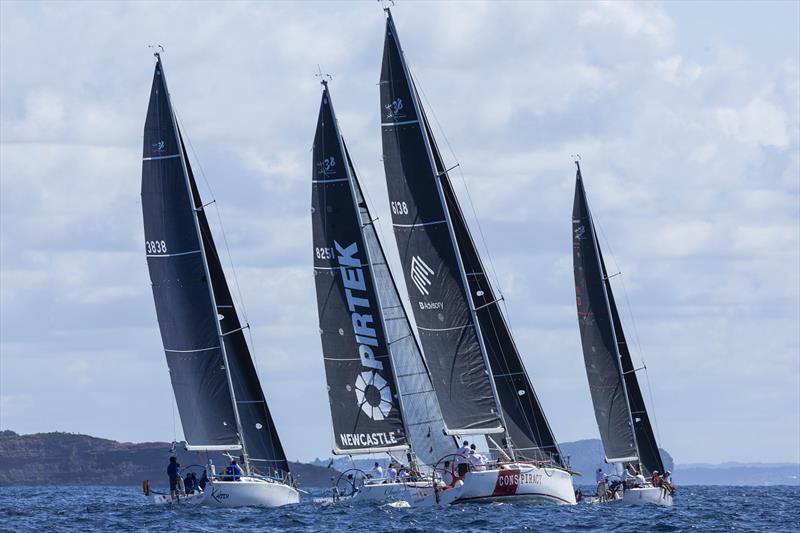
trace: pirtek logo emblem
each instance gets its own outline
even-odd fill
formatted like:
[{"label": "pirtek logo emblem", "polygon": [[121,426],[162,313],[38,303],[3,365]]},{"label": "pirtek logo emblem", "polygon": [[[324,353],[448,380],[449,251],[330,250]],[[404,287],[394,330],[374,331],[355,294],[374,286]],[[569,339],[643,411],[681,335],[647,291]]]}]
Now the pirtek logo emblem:
[{"label": "pirtek logo emblem", "polygon": [[431,286],[432,282],[429,276],[435,273],[419,256],[413,256],[411,263],[411,277],[415,285],[420,292],[422,294],[426,296],[429,294],[427,287]]}]

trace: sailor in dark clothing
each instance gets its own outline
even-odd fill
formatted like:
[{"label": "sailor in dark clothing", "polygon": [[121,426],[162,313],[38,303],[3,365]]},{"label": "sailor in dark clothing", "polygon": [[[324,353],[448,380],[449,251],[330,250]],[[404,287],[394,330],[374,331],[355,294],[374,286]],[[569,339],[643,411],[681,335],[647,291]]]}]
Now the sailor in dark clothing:
[{"label": "sailor in dark clothing", "polygon": [[178,496],[178,487],[180,476],[179,472],[180,466],[175,456],[171,456],[169,464],[167,469],[167,473],[169,478],[170,492],[171,497],[174,501]]},{"label": "sailor in dark clothing", "polygon": [[204,491],[207,483],[208,483],[209,479],[207,475],[207,471],[204,469],[203,473],[198,483],[198,485],[201,491]]},{"label": "sailor in dark clothing", "polygon": [[197,482],[196,477],[194,473],[191,472],[187,474],[184,480],[184,487],[186,494],[192,494],[197,487]]}]

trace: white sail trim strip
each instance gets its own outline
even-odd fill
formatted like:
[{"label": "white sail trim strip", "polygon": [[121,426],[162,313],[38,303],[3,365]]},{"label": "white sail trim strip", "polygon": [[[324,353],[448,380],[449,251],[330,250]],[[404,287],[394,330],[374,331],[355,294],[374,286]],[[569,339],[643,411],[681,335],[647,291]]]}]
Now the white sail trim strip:
[{"label": "white sail trim strip", "polygon": [[[326,267],[320,266],[315,266],[312,268],[320,270],[339,270],[343,267],[339,266]],[[368,266],[368,264],[359,264],[359,267],[363,268]],[[354,267],[347,267],[350,268],[356,268]]]},{"label": "white sail trim strip", "polygon": [[143,160],[144,161],[160,160],[167,159],[177,158],[181,156],[181,154],[177,154],[161,156],[144,157]]},{"label": "white sail trim strip", "polygon": [[164,348],[164,351],[168,352],[177,353],[192,353],[208,351],[217,349],[221,349],[219,345],[211,347],[188,350],[180,350],[168,349]]},{"label": "white sail trim strip", "polygon": [[448,222],[445,220],[436,221],[421,223],[407,224],[403,224],[393,223],[393,227],[419,227],[433,225],[441,224],[445,224]]},{"label": "white sail trim strip", "polygon": [[636,456],[631,456],[627,457],[615,458],[611,458],[605,457],[605,461],[610,464],[627,462],[638,461],[640,457]]},{"label": "white sail trim strip", "polygon": [[491,434],[504,433],[506,429],[502,426],[497,426],[499,427],[484,429],[485,428],[476,429],[472,428],[466,429],[455,429],[445,428],[445,434],[455,436],[466,435],[478,435]]},{"label": "white sail trim strip", "polygon": [[220,445],[190,445],[187,443],[184,448],[188,451],[237,451],[242,450],[242,446],[240,444]]},{"label": "white sail trim strip", "polygon": [[467,325],[453,327],[449,328],[426,328],[421,326],[417,326],[417,330],[418,329],[426,331],[447,331],[463,329],[470,327],[472,327],[472,324],[465,324]]},{"label": "white sail trim strip", "polygon": [[412,120],[397,122],[382,123],[381,125],[384,126],[396,126],[412,124],[418,124],[419,120],[414,119],[416,120]]},{"label": "white sail trim strip", "polygon": [[346,178],[331,179],[319,180],[312,180],[313,185],[314,184],[323,183],[337,183],[347,181],[349,181],[349,178],[344,177]]},{"label": "white sail trim strip", "polygon": [[164,258],[180,256],[189,255],[194,254],[201,253],[201,250],[196,250],[171,254],[146,254],[146,257],[151,258]]},{"label": "white sail trim strip", "polygon": [[333,455],[338,455],[363,454],[379,453],[397,451],[404,451],[409,449],[409,445],[399,445],[401,446],[385,447],[359,448],[351,449],[342,449],[336,448],[332,450]]}]

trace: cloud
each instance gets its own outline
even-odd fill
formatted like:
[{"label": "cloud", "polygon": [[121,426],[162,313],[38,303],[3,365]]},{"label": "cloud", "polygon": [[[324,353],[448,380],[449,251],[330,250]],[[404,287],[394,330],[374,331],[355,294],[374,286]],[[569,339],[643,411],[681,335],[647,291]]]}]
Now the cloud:
[{"label": "cloud", "polygon": [[[452,178],[477,240],[486,243],[524,361],[559,440],[596,435],[576,324],[569,238],[575,169],[570,156],[578,152],[609,268],[623,273],[611,280],[621,306],[630,302],[635,314],[623,313],[630,337],[640,337],[650,372],[664,444],[681,461],[751,460],[767,445],[777,460],[797,460],[800,324],[800,232],[798,227],[800,100],[797,51],[778,47],[755,56],[759,27],[733,41],[716,17],[695,28],[675,3],[438,3],[400,5],[394,12],[404,50],[422,91],[448,165],[461,163]],[[0,27],[0,424],[19,431],[79,430],[129,441],[173,437],[171,395],[141,243],[140,164],[142,129],[153,66],[146,44],[163,42],[166,74],[205,201],[217,200],[208,212],[231,285],[235,282],[225,243],[229,246],[265,390],[289,455],[306,459],[330,452],[330,428],[311,271],[310,150],[319,102],[317,63],[334,77],[331,87],[339,121],[382,233],[391,266],[399,273],[382,166],[378,88],[384,20],[378,5],[345,2],[263,3],[1,3]],[[754,427],[770,441],[753,444],[736,436]],[[686,419],[701,404],[704,417]]]}]

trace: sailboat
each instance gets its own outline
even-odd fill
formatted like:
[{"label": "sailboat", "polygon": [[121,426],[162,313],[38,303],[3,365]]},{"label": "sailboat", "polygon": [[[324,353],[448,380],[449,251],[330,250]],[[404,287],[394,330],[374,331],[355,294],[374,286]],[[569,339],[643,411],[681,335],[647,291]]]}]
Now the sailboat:
[{"label": "sailboat", "polygon": [[[171,102],[160,54],[155,53],[156,62],[144,132],[142,179],[142,201],[146,256],[161,336],[176,402],[188,451],[235,453],[244,471],[239,480],[215,474],[213,463],[206,469],[212,477],[203,492],[185,500],[207,505],[227,507],[244,506],[274,507],[299,502],[299,495],[291,476],[288,463],[269,410],[244,335],[245,326],[241,325],[222,267]],[[152,494],[154,503],[166,503],[170,497]]]},{"label": "sailboat", "polygon": [[355,483],[346,490],[352,501],[403,500],[425,496],[434,492],[431,466],[456,450],[455,439],[444,434],[442,418],[426,367],[390,270],[368,206],[337,122],[327,81],[322,79],[323,88],[313,148],[312,191],[312,215],[315,283],[318,303],[319,327],[335,441],[334,454],[358,455],[386,453],[413,475],[402,479],[371,479],[356,488]]},{"label": "sailboat", "polygon": [[528,376],[457,199],[407,65],[390,9],[386,9],[387,17],[380,84],[383,156],[395,237],[420,340],[448,435],[484,435],[495,463],[470,471],[456,487],[437,495],[437,502],[501,500],[575,504],[572,478]]},{"label": "sailboat", "polygon": [[[639,369],[634,368],[586,196],[579,161],[576,161],[577,171],[572,219],[574,271],[578,319],[585,365],[596,419],[604,449],[606,462],[618,466],[629,473],[636,472],[646,478],[657,472],[663,475],[665,470],[636,374]],[[653,503],[671,507],[673,499],[670,490],[657,487],[647,481],[639,486],[625,489],[622,498],[626,503]]]}]

